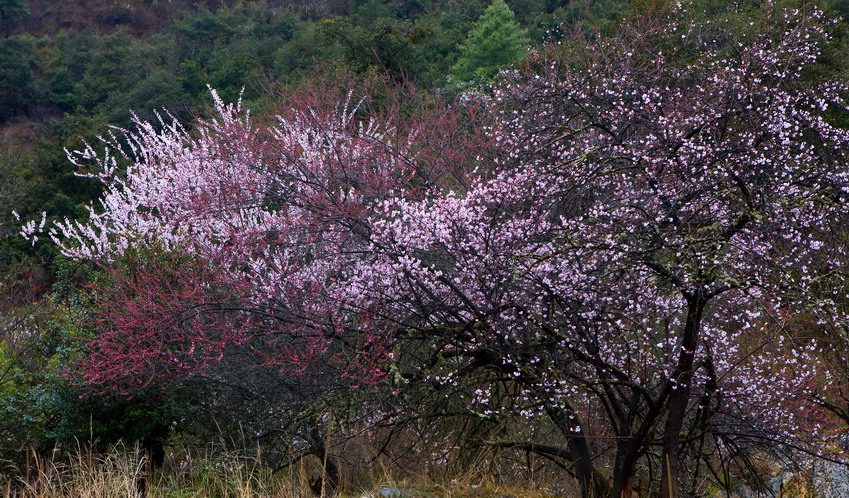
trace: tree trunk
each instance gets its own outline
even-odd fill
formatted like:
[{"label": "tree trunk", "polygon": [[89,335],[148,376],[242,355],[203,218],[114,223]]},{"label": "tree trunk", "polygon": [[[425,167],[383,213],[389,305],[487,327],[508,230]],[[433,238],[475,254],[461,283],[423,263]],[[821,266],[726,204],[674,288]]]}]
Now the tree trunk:
[{"label": "tree trunk", "polygon": [[164,446],[162,440],[152,437],[145,437],[140,444],[143,451],[144,465],[136,481],[136,487],[139,497],[147,497],[149,488],[148,483],[153,481],[156,470],[163,466],[165,455]]},{"label": "tree trunk", "polygon": [[613,483],[611,497],[616,498],[624,497],[629,498],[632,496],[634,479],[636,470],[636,456],[631,447],[636,443],[632,440],[625,440],[619,444],[614,467]]},{"label": "tree trunk", "polygon": [[330,427],[328,426],[323,434],[317,423],[309,429],[309,438],[310,448],[309,453],[318,458],[321,463],[321,472],[319,476],[309,484],[315,494],[320,497],[329,496],[333,496],[340,482],[340,476],[338,466],[329,451],[329,435]]},{"label": "tree trunk", "polygon": [[[567,435],[567,447],[575,477],[580,485],[582,496],[594,498],[608,497],[610,493],[610,485],[607,479],[593,466],[591,453],[587,441],[580,424],[577,420],[577,415],[573,414],[571,418],[559,408],[547,407],[547,415],[563,433]],[[573,427],[579,428],[576,432]]]},{"label": "tree trunk", "polygon": [[633,423],[636,400],[632,400],[628,416],[621,420],[617,434],[617,448],[614,465],[613,484],[611,496],[616,498],[625,497],[630,498],[633,488],[633,482],[636,469],[636,462],[641,444],[633,438],[632,423]]},{"label": "tree trunk", "polygon": [[677,496],[677,482],[679,458],[679,445],[684,419],[689,401],[695,353],[697,345],[700,326],[706,304],[708,300],[701,291],[686,297],[688,304],[687,316],[678,363],[669,381],[673,384],[673,390],[669,399],[669,408],[663,437],[661,497],[666,498],[673,498]]},{"label": "tree trunk", "polygon": [[633,485],[635,474],[635,468],[633,467],[623,472],[622,470],[614,476],[614,482],[611,494],[611,497],[616,498],[630,498],[633,493]]}]

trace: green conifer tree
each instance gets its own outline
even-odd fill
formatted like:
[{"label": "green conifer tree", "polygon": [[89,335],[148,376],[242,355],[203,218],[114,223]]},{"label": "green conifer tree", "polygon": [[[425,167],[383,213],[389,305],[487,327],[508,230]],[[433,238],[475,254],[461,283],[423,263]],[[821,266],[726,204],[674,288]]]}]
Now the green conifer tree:
[{"label": "green conifer tree", "polygon": [[0,0],[0,31],[4,38],[8,38],[15,27],[21,21],[29,14],[28,6],[24,0]]},{"label": "green conifer tree", "polygon": [[503,0],[495,0],[481,16],[467,39],[460,47],[460,56],[452,69],[451,80],[457,83],[492,79],[504,65],[521,60],[529,43],[526,31],[518,25],[513,12]]}]

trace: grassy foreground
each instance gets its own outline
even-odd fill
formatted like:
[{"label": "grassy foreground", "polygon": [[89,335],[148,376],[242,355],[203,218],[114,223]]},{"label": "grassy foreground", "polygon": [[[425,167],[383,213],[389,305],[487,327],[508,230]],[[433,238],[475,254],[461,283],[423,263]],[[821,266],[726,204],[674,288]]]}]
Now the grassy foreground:
[{"label": "grassy foreground", "polygon": [[[25,475],[0,474],[0,497],[42,498],[63,497],[85,498],[152,497],[186,498],[193,497],[273,497],[288,498],[317,496],[309,484],[314,470],[304,465],[294,465],[283,471],[273,473],[259,465],[247,463],[244,459],[186,455],[178,461],[170,461],[151,478],[147,476],[148,466],[142,452],[137,449],[117,446],[104,455],[80,449],[69,458],[48,460],[33,457]],[[492,476],[471,473],[438,483],[425,476],[411,480],[396,480],[383,469],[364,469],[356,476],[357,484],[343,483],[337,492],[325,496],[365,498],[423,498],[427,497],[492,498],[524,497],[533,498],[564,496],[562,489],[555,492],[531,481],[499,482]]]}]

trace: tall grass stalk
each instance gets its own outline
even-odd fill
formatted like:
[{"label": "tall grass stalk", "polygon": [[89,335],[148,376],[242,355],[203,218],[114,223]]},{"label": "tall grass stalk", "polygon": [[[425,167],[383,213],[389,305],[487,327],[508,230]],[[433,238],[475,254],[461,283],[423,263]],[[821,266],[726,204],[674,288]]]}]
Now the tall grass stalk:
[{"label": "tall grass stalk", "polygon": [[[306,498],[315,496],[309,484],[324,462],[311,466],[302,461],[282,471],[273,473],[263,466],[258,459],[213,451],[195,456],[188,450],[174,451],[165,467],[150,475],[144,452],[137,446],[129,447],[119,444],[102,453],[80,446],[72,455],[50,459],[31,454],[31,463],[25,474],[17,477],[0,476],[0,498],[140,498],[144,497],[195,498]],[[384,467],[377,463],[373,469],[360,469],[359,484],[342,486],[335,496],[342,498],[376,498],[386,496],[410,498],[438,497],[481,498],[497,497],[536,498],[551,497],[556,495],[531,482],[507,482],[486,473],[481,466],[465,475],[451,477],[443,476],[416,476],[397,479]],[[140,479],[146,479],[146,493],[140,493],[138,484]],[[556,496],[565,496],[559,491]]]}]

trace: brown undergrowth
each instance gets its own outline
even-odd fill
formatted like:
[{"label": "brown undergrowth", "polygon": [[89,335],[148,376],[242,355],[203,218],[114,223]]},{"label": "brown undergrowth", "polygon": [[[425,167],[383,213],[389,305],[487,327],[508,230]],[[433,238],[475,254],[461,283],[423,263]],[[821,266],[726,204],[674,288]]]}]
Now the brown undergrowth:
[{"label": "brown undergrowth", "polygon": [[[32,455],[26,472],[18,475],[0,474],[0,498],[17,498],[129,498],[154,497],[183,498],[267,497],[294,498],[317,496],[310,483],[314,482],[315,468],[306,460],[276,473],[265,468],[258,459],[247,459],[237,454],[223,456],[219,453],[194,454],[184,448],[174,448],[166,465],[151,475],[146,458],[140,448],[115,445],[105,454],[82,448],[61,456],[58,451],[51,457]],[[438,497],[473,498],[538,498],[573,495],[549,489],[542,483],[522,478],[507,479],[475,470],[451,477],[420,476],[415,478],[397,479],[379,465],[372,468],[349,469],[337,491],[324,495],[342,498],[415,498]],[[140,482],[146,489],[140,492]]]}]

